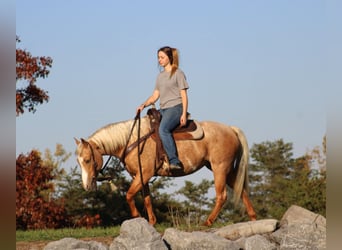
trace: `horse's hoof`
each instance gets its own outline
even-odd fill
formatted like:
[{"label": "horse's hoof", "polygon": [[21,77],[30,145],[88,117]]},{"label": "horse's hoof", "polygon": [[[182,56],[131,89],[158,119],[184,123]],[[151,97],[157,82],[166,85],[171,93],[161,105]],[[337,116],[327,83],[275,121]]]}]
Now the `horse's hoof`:
[{"label": "horse's hoof", "polygon": [[207,221],[203,223],[203,226],[210,227],[212,226],[212,223],[209,221]]}]

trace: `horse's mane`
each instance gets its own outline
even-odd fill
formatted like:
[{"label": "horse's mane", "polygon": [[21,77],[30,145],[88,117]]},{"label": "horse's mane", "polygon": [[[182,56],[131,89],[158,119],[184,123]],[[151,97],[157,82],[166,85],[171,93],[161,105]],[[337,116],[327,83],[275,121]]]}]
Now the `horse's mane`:
[{"label": "horse's mane", "polygon": [[[112,151],[113,152],[125,146],[130,135],[132,128],[134,120],[129,120],[125,121],[119,122],[109,124],[101,128],[96,131],[90,136],[89,136],[88,140],[91,140],[104,150],[104,151],[108,153]],[[141,123],[140,132],[142,137],[149,129],[149,122],[147,117],[141,117]],[[130,141],[134,141],[137,140],[138,126],[138,121],[137,121],[131,135]]]}]

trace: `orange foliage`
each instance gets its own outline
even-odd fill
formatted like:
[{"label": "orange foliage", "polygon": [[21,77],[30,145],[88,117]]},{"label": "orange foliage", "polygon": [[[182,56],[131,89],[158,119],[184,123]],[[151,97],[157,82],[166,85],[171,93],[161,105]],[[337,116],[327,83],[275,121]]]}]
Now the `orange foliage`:
[{"label": "orange foliage", "polygon": [[51,181],[54,177],[52,173],[52,166],[44,166],[39,154],[40,153],[34,150],[27,156],[19,155],[16,161],[16,228],[25,230],[30,229],[59,228],[67,226],[68,222],[65,207],[64,209],[63,199],[55,200],[50,197],[54,187]]},{"label": "orange foliage", "polygon": [[[49,100],[48,92],[41,89],[35,85],[37,78],[43,78],[47,77],[49,73],[49,69],[52,65],[52,59],[49,57],[34,57],[28,52],[24,50],[20,49],[16,49],[16,81],[23,80],[28,82],[28,86],[16,90],[16,114],[17,116],[24,113],[24,109],[27,108],[29,112],[35,112],[35,106]],[[17,36],[16,40],[19,44],[20,40]]]},{"label": "orange foliage", "polygon": [[101,225],[102,221],[99,214],[91,215],[87,214],[74,216],[69,216],[65,207],[64,198],[53,198],[54,187],[53,180],[58,176],[55,176],[53,166],[46,165],[42,160],[39,152],[33,149],[27,156],[20,154],[16,160],[16,229],[26,230],[31,229],[60,228],[73,226],[74,227],[85,227],[89,228]]}]

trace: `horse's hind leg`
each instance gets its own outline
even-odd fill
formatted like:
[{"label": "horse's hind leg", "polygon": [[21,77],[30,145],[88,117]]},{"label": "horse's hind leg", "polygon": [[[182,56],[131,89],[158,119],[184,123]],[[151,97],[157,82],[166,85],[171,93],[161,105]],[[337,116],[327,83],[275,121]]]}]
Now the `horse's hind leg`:
[{"label": "horse's hind leg", "polygon": [[256,214],[253,207],[248,195],[246,191],[244,190],[243,189],[242,196],[242,200],[246,208],[248,214],[251,221],[255,221],[256,219]]},{"label": "horse's hind leg", "polygon": [[[241,198],[244,205],[246,209],[248,215],[251,221],[255,221],[256,219],[256,214],[252,204],[247,193],[245,189],[242,190]],[[234,190],[234,188],[235,176],[231,175],[229,176],[228,177],[227,182],[228,186]]]},{"label": "horse's hind leg", "polygon": [[204,224],[206,226],[211,226],[216,219],[219,213],[227,199],[226,179],[226,173],[223,171],[218,172],[217,170],[219,169],[218,167],[216,171],[213,171],[214,175],[215,190],[216,194],[216,198],[215,205],[211,213],[208,217]]}]

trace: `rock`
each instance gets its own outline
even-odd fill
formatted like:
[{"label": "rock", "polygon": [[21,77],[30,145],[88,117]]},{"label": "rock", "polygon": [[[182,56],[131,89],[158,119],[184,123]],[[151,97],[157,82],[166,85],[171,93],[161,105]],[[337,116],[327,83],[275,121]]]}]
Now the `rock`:
[{"label": "rock", "polygon": [[245,238],[245,243],[243,249],[248,250],[256,250],[254,249],[263,250],[275,250],[277,249],[277,245],[275,243],[271,242],[266,238],[260,235],[254,235],[250,237],[249,236],[246,240]]},{"label": "rock", "polygon": [[276,242],[280,245],[280,249],[326,249],[326,219],[322,216],[314,213],[299,206],[293,205],[286,211],[282,218],[280,222],[281,228],[275,232],[271,235]]},{"label": "rock", "polygon": [[234,224],[223,227],[215,231],[214,230],[214,234],[218,235],[227,239],[234,240],[235,240],[242,237],[248,237],[256,234],[260,234],[269,233],[275,231],[277,227],[278,223],[278,221],[274,219],[265,219],[263,220],[253,221]]},{"label": "rock", "polygon": [[65,238],[59,241],[51,242],[45,246],[44,250],[74,249],[107,250],[129,250],[134,249],[138,250],[183,249],[192,250],[211,249],[215,249],[270,250],[278,249],[282,250],[305,249],[326,249],[326,219],[322,216],[295,205],[289,208],[284,214],[280,222],[273,219],[269,219],[233,224],[217,229],[212,229],[205,232],[201,231],[185,232],[173,228],[169,228],[165,230],[163,237],[143,218],[138,218],[125,221],[121,226],[120,234],[112,243],[109,247],[101,243],[93,241],[88,242],[70,238]]},{"label": "rock", "polygon": [[272,235],[279,245],[279,249],[285,250],[296,249],[326,249],[326,230],[322,230],[318,228],[313,224],[304,223],[306,224],[293,224],[289,226],[285,226],[274,233]]},{"label": "rock", "polygon": [[51,242],[47,244],[44,248],[44,250],[61,250],[59,249],[68,250],[76,249],[79,250],[87,250],[91,249],[92,250],[108,250],[108,246],[105,245],[99,242],[93,241],[84,241],[72,238],[63,238],[63,239],[56,241]]},{"label": "rock", "polygon": [[217,235],[211,233],[199,232],[198,231],[192,232],[185,232],[172,228],[167,228],[164,233],[163,239],[168,247],[169,249],[176,250],[181,250],[185,249],[190,250],[205,250],[209,249],[213,250],[218,249],[216,250],[231,249],[239,249],[235,243],[231,241]]},{"label": "rock", "polygon": [[285,213],[282,218],[280,222],[280,226],[287,225],[297,224],[306,223],[313,223],[321,227],[326,227],[326,220],[322,215],[316,214],[308,210],[303,208],[296,205],[292,205]]},{"label": "rock", "polygon": [[115,238],[109,249],[112,250],[128,250],[133,249],[142,250],[146,249],[147,250],[160,250],[164,249],[167,250],[167,248],[162,240],[161,235],[156,231],[154,227],[149,224],[144,218],[137,218],[133,219],[124,221],[121,227],[119,236]]}]

